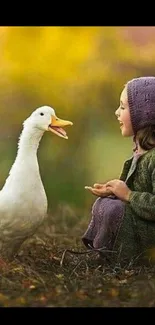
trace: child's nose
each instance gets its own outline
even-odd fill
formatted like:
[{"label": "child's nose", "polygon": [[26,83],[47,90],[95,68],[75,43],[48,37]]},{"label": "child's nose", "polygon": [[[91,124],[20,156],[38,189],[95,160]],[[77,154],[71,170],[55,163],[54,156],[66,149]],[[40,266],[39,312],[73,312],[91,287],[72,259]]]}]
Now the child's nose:
[{"label": "child's nose", "polygon": [[119,112],[119,107],[115,112],[116,117],[119,117],[120,113]]}]

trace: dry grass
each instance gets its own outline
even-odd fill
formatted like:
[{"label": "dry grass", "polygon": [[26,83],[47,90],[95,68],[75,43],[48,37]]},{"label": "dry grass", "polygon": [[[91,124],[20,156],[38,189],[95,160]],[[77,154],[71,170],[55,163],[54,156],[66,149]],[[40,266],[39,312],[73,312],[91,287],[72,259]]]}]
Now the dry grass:
[{"label": "dry grass", "polygon": [[98,307],[110,307],[112,306],[123,307],[137,306],[142,307],[144,306],[155,307],[155,267],[138,266],[128,265],[122,269],[118,264],[113,267],[103,263],[103,260],[99,259],[97,251],[90,254],[73,254],[68,252],[64,255],[65,249],[70,249],[78,251],[86,251],[81,241],[81,236],[88,222],[77,216],[68,206],[60,209],[54,217],[45,225],[40,230],[32,239],[25,243],[16,259],[11,264],[6,264],[0,260],[0,306],[9,307],[15,306],[26,307],[36,307],[40,306],[51,307],[62,307],[66,306],[77,307]]}]

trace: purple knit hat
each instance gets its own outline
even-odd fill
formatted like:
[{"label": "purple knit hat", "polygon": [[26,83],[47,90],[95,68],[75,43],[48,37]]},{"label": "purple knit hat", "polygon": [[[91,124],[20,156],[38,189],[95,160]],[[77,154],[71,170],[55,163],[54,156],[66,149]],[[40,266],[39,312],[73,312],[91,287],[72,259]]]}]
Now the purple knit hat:
[{"label": "purple knit hat", "polygon": [[130,111],[131,121],[134,133],[135,134],[136,134],[138,130],[146,126],[153,125],[155,125],[155,77],[140,77],[131,80],[127,82],[127,90],[129,107]]}]

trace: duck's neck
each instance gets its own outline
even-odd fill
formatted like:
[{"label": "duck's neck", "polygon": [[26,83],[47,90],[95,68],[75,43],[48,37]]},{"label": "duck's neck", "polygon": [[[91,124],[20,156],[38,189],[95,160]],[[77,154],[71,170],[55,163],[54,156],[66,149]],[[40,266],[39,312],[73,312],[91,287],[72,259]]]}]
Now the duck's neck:
[{"label": "duck's neck", "polygon": [[28,127],[24,127],[24,128],[20,136],[20,138],[18,144],[18,150],[16,158],[14,164],[13,164],[8,177],[3,188],[3,191],[9,188],[10,189],[15,188],[15,190],[18,184],[18,191],[21,185],[22,187],[24,183],[26,190],[31,189],[32,184],[36,183],[36,181],[39,181],[39,185],[41,180],[40,178],[39,167],[37,157],[37,151],[39,144],[44,132],[40,130]]},{"label": "duck's neck", "polygon": [[28,157],[32,159],[32,156],[36,156],[37,151],[38,149],[39,143],[43,135],[44,131],[37,129],[25,127],[22,132],[20,136],[18,144],[18,148],[17,159],[27,159]]}]

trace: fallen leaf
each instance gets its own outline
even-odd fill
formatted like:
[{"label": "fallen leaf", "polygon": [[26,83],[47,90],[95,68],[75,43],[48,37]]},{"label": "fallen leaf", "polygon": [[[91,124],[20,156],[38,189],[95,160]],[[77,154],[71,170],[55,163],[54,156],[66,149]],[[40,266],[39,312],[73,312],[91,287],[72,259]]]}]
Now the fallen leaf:
[{"label": "fallen leaf", "polygon": [[59,279],[63,279],[64,277],[64,275],[62,274],[56,274],[56,277]]},{"label": "fallen leaf", "polygon": [[29,288],[31,289],[35,289],[37,287],[33,285],[30,285]]},{"label": "fallen leaf", "polygon": [[98,288],[97,293],[101,293],[102,291],[103,290],[99,289]]},{"label": "fallen leaf", "polygon": [[119,283],[122,284],[126,284],[127,283],[127,279],[122,279],[124,280],[120,280]]},{"label": "fallen leaf", "polygon": [[24,305],[26,302],[25,298],[22,297],[18,297],[20,298],[15,299],[14,303],[18,305]]},{"label": "fallen leaf", "polygon": [[135,275],[135,270],[125,270],[124,274],[125,272],[125,276],[126,274],[128,278],[129,277],[133,275],[134,273]]},{"label": "fallen leaf", "polygon": [[0,302],[4,302],[4,301],[8,300],[8,297],[4,295],[1,293],[0,294]]},{"label": "fallen leaf", "polygon": [[112,288],[109,293],[110,293],[110,296],[115,297],[117,297],[119,294],[119,292],[117,288]]},{"label": "fallen leaf", "polygon": [[40,301],[45,302],[47,301],[47,298],[45,296],[41,296],[39,299]]},{"label": "fallen leaf", "polygon": [[82,290],[80,290],[76,292],[76,296],[82,300],[86,299],[88,297],[87,292],[81,289]]}]

